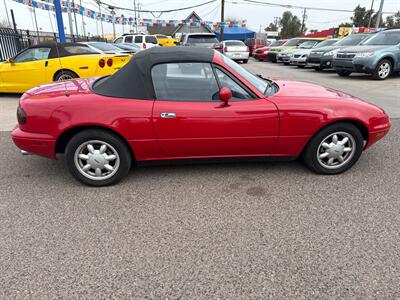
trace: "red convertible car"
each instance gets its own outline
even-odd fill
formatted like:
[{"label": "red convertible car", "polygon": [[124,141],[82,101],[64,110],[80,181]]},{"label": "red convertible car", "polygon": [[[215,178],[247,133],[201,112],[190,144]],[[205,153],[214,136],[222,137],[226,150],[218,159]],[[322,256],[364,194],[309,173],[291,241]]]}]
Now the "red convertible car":
[{"label": "red convertible car", "polygon": [[58,154],[64,153],[70,173],[87,185],[100,186],[116,183],[126,175],[133,164],[138,165],[157,161],[194,160],[246,158],[257,160],[290,160],[301,156],[310,169],[321,174],[337,174],[345,171],[355,164],[363,150],[375,143],[389,131],[390,123],[389,118],[383,110],[347,94],[310,83],[267,79],[252,74],[228,58],[211,49],[184,47],[155,47],[139,53],[123,68],[111,76],[98,78],[73,80],[45,85],[29,90],[21,98],[17,113],[18,125],[12,133],[13,142],[24,151],[55,159]]}]

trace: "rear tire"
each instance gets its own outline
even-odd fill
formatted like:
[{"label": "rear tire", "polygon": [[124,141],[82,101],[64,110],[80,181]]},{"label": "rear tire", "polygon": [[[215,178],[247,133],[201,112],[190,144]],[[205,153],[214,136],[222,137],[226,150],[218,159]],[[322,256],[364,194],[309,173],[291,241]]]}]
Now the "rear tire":
[{"label": "rear tire", "polygon": [[132,163],[132,158],[130,150],[124,142],[117,136],[107,131],[99,129],[88,129],[78,133],[71,139],[67,145],[65,153],[67,166],[71,174],[82,183],[91,186],[105,186],[115,184],[128,174]]},{"label": "rear tire", "polygon": [[364,142],[363,137],[359,129],[350,123],[344,122],[329,125],[318,132],[309,142],[303,152],[302,156],[305,163],[308,168],[318,174],[332,175],[344,172],[352,167],[358,160],[363,150],[363,146]]},{"label": "rear tire", "polygon": [[373,78],[377,80],[384,80],[388,78],[392,72],[392,65],[390,61],[386,59],[382,59],[377,65],[373,73]]},{"label": "rear tire", "polygon": [[297,67],[302,69],[305,68],[305,65],[297,65]]},{"label": "rear tire", "polygon": [[244,62],[242,63],[247,64],[248,63],[248,59],[242,61]]},{"label": "rear tire", "polygon": [[54,81],[61,81],[68,80],[78,78],[80,77],[75,73],[69,70],[61,70],[57,72],[57,73],[54,77]]},{"label": "rear tire", "polygon": [[314,70],[317,71],[321,71],[325,68],[319,67],[314,67]]},{"label": "rear tire", "polygon": [[351,71],[341,70],[340,71],[336,71],[337,74],[342,77],[347,77],[352,73]]}]

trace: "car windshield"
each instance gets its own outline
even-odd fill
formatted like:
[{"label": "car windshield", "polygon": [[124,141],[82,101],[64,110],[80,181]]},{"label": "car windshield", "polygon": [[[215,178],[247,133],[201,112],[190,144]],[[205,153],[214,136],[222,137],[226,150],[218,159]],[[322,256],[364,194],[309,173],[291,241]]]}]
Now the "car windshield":
[{"label": "car windshield", "polygon": [[207,43],[211,44],[214,43],[218,43],[218,41],[214,35],[190,35],[188,38],[188,43]]},{"label": "car windshield", "polygon": [[243,42],[239,41],[226,41],[225,44],[227,46],[245,46],[245,44]]},{"label": "car windshield", "polygon": [[347,46],[356,45],[360,44],[363,40],[367,38],[368,36],[364,34],[354,34],[346,37],[335,44],[335,45],[340,46]]},{"label": "car windshield", "polygon": [[257,90],[264,94],[267,92],[271,85],[271,83],[256,76],[249,72],[238,64],[226,56],[225,55],[221,55],[222,58],[225,64],[227,65],[241,76],[247,81],[253,85]]},{"label": "car windshield", "polygon": [[284,45],[285,46],[296,46],[302,43],[300,39],[291,39],[287,41]]},{"label": "car windshield", "polygon": [[314,46],[316,47],[313,48],[318,48],[328,46],[330,46],[336,43],[338,41],[334,39],[328,39],[330,40],[325,40],[321,42]]},{"label": "car windshield", "polygon": [[113,45],[105,43],[99,42],[95,42],[93,43],[89,43],[91,46],[102,51],[119,51],[119,48],[118,48]]},{"label": "car windshield", "polygon": [[138,50],[141,48],[135,44],[116,44],[115,46],[121,49],[126,50]]},{"label": "car windshield", "polygon": [[363,45],[396,45],[400,43],[400,31],[395,31],[397,32],[382,32],[375,35],[366,41]]},{"label": "car windshield", "polygon": [[314,46],[317,42],[318,41],[307,41],[303,43],[298,47],[303,48],[310,48]]}]

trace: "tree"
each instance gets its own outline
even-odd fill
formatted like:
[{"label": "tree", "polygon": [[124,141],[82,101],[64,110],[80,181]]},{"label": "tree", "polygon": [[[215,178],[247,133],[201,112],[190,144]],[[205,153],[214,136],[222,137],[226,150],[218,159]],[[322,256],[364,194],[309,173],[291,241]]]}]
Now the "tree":
[{"label": "tree", "polygon": [[278,31],[278,27],[277,24],[276,24],[272,22],[263,30],[268,31]]},{"label": "tree", "polygon": [[[375,25],[378,14],[373,12],[375,11],[373,10],[368,10],[364,7],[362,7],[359,5],[354,9],[354,13],[351,18],[354,27],[368,27],[369,24],[371,28],[375,26]],[[383,27],[384,25],[383,19],[381,18],[380,22],[380,26]],[[371,22],[370,23],[370,19],[371,17]],[[372,19],[371,16],[372,14]]]},{"label": "tree", "polygon": [[337,27],[353,27],[353,23],[347,22],[343,22]]},{"label": "tree", "polygon": [[294,15],[289,11],[285,11],[282,16],[280,20],[280,28],[281,26],[280,36],[283,38],[290,38],[298,36],[302,34],[301,30],[302,24],[298,17]]},{"label": "tree", "polygon": [[399,11],[393,15],[387,17],[386,20],[386,27],[391,29],[394,28],[400,28],[400,11]]},{"label": "tree", "polygon": [[8,22],[4,20],[0,20],[0,28],[8,28],[9,26],[8,27]]}]

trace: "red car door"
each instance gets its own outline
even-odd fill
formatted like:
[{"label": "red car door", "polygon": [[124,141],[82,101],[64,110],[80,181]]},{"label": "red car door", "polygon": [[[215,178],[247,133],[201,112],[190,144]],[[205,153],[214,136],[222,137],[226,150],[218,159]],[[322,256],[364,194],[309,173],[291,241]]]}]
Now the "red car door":
[{"label": "red car door", "polygon": [[[278,113],[275,105],[265,99],[254,99],[248,91],[236,81],[220,70],[213,71],[211,65],[206,63],[174,63],[154,66],[152,71],[153,81],[157,99],[154,103],[153,112],[153,123],[155,135],[166,158],[189,158],[233,156],[258,156],[267,155],[272,152],[277,140],[278,132]],[[234,98],[226,105],[220,101],[218,93],[221,85],[231,88]],[[215,78],[216,73],[219,79]]]}]

